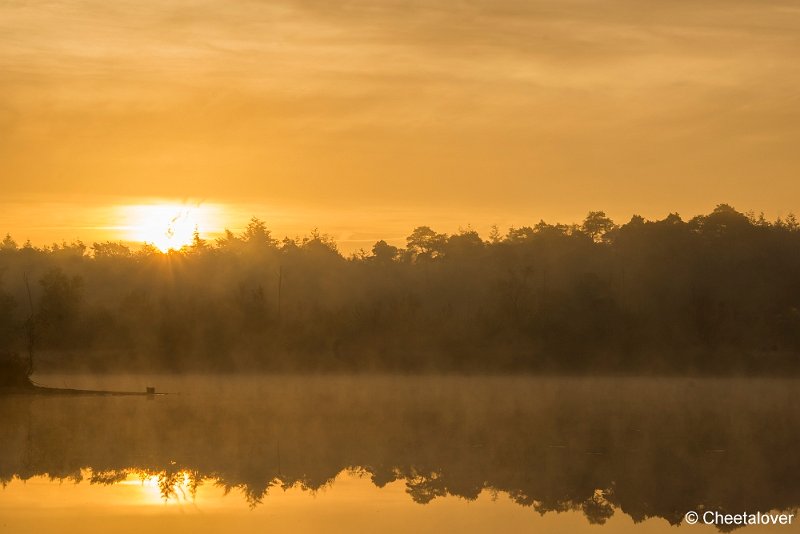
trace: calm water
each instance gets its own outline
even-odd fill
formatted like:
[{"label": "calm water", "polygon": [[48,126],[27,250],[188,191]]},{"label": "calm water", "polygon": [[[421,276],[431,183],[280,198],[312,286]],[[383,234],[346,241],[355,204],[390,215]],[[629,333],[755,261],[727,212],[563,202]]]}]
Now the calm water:
[{"label": "calm water", "polygon": [[[394,377],[121,377],[41,376],[36,381],[52,386],[136,390],[152,385],[177,394],[161,397],[0,397],[0,530],[11,532],[265,532],[674,532],[689,510],[732,513],[795,510],[800,504],[800,405],[797,380],[582,379]],[[798,532],[795,525],[747,527],[741,532]],[[716,532],[716,527],[682,525],[680,532]]]}]

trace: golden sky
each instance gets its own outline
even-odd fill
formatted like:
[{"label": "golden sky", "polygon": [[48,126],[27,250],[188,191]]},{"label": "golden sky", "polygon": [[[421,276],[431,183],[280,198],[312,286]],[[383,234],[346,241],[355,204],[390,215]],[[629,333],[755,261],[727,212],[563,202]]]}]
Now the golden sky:
[{"label": "golden sky", "polygon": [[446,232],[470,224],[482,231],[490,225],[579,220],[589,209],[603,209],[621,222],[635,213],[658,218],[673,210],[690,217],[723,202],[777,216],[797,209],[800,192],[800,6],[794,1],[766,0],[425,0],[350,0],[342,3],[318,0],[119,0],[25,1],[0,1],[0,231],[35,240],[114,238],[121,223],[113,218],[114,206],[163,201],[225,206],[225,225],[240,228],[251,214],[264,218],[281,233],[301,234],[317,227],[351,243],[382,237],[401,238],[417,225],[431,224]]}]

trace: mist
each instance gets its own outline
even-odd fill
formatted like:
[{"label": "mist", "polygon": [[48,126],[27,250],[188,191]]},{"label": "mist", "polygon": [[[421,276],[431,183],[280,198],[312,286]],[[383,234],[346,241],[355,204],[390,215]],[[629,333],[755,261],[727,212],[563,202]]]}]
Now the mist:
[{"label": "mist", "polygon": [[263,221],[254,218],[241,235],[229,232],[213,243],[196,236],[192,245],[164,254],[148,245],[136,251],[119,242],[64,243],[38,249],[7,236],[0,250],[0,353],[25,355],[32,337],[37,370],[216,372],[428,372],[584,374],[780,374],[797,372],[800,338],[800,227],[793,216],[772,222],[721,204],[713,212],[684,221],[676,214],[652,222],[636,216],[619,226],[599,211],[590,213],[581,224],[534,224],[481,236],[470,228],[449,236],[426,226],[416,227],[401,248],[379,240],[371,249],[343,257],[332,238],[316,231],[301,239],[276,239]]},{"label": "mist", "polygon": [[656,517],[678,526],[685,512],[702,506],[717,510],[792,509],[800,502],[800,490],[794,480],[798,468],[796,379],[722,379],[691,382],[681,379],[595,378],[332,376],[213,377],[203,376],[104,376],[47,375],[40,378],[52,384],[137,390],[144,383],[158,383],[174,394],[147,400],[137,397],[45,396],[0,396],[0,481],[29,480],[39,476],[75,483],[111,485],[131,474],[158,477],[163,499],[175,499],[176,482],[187,477],[189,492],[203,484],[217,484],[244,498],[240,508],[270,506],[270,495],[293,488],[336,491],[336,476],[347,472],[369,480],[378,488],[399,481],[405,486],[405,498],[422,506],[447,497],[472,502],[485,492],[502,493],[534,514],[578,512],[591,524],[604,524],[617,513],[628,515],[637,523]]}]

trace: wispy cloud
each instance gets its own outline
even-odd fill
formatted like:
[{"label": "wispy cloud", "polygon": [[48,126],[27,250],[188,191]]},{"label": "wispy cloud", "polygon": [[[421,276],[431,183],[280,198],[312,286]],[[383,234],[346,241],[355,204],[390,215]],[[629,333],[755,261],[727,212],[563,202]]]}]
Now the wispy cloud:
[{"label": "wispy cloud", "polygon": [[[784,210],[789,197],[800,193],[795,179],[800,160],[795,147],[800,137],[800,13],[792,2],[736,0],[665,1],[491,0],[366,1],[330,2],[310,0],[169,2],[80,0],[0,4],[0,170],[9,196],[48,191],[55,195],[81,193],[256,198],[314,205],[374,203],[439,205],[452,210],[486,204],[533,211],[560,204],[566,210],[612,204],[630,211],[648,201],[701,210],[720,196]],[[761,187],[763,176],[771,177],[772,188]]]}]

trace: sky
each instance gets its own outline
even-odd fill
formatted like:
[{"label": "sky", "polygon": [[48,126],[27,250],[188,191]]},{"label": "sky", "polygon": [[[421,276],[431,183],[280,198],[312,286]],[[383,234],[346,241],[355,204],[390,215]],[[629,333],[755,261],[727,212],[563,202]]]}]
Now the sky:
[{"label": "sky", "polygon": [[580,221],[589,210],[603,209],[620,223],[637,214],[658,219],[673,211],[690,218],[726,201],[741,210],[763,211],[771,218],[800,210],[800,5],[778,0],[351,0],[336,2],[317,0],[93,0],[51,1],[0,0],[0,232],[35,241],[128,239],[134,234],[119,214],[134,205],[215,206],[220,216],[199,226],[209,236],[225,227],[242,228],[251,215],[261,217],[280,235],[303,235],[318,227],[354,249],[384,237],[397,242],[422,223],[450,233],[469,226],[486,233],[488,226]]}]

